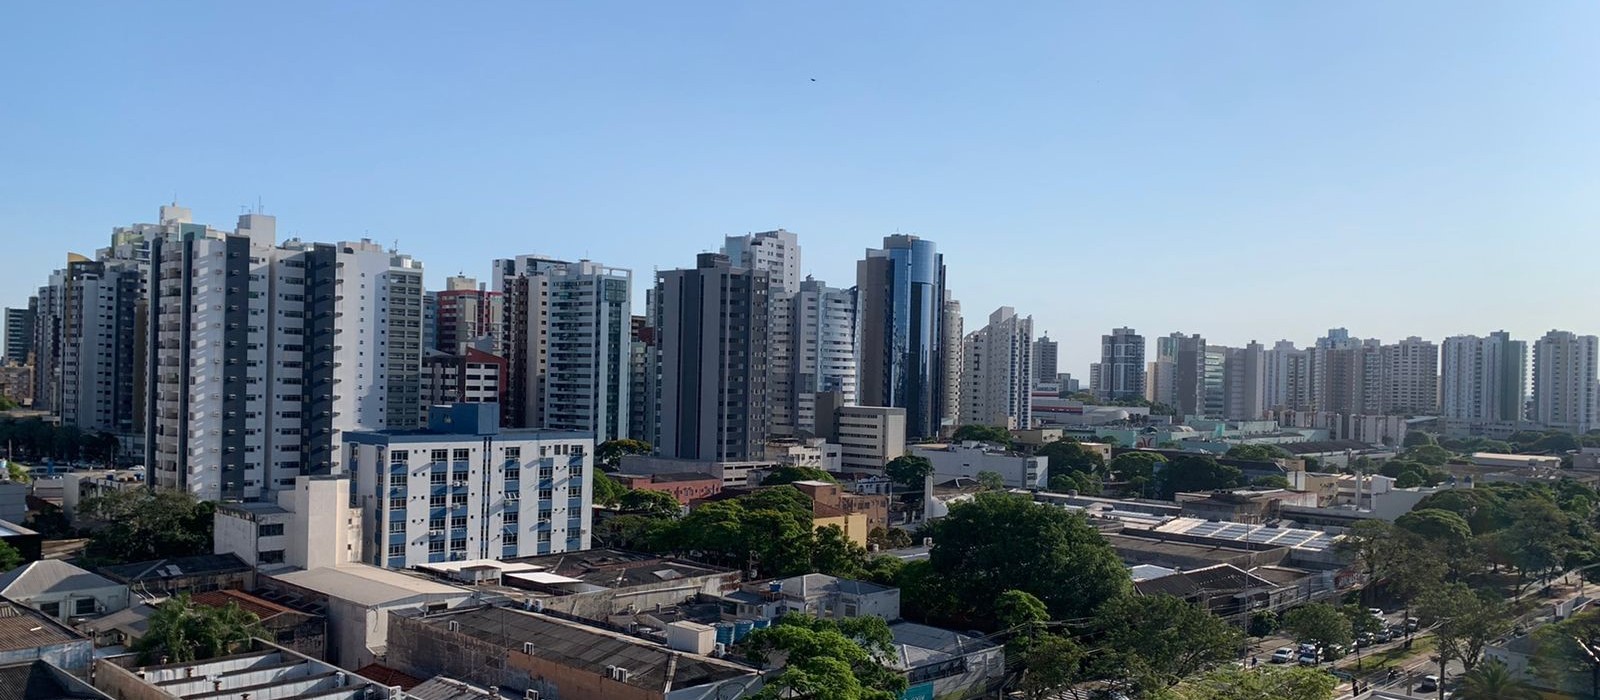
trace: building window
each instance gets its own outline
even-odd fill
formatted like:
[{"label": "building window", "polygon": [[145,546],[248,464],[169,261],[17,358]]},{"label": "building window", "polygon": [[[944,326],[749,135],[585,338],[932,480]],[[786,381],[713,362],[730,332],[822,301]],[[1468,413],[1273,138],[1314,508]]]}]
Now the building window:
[{"label": "building window", "polygon": [[391,475],[390,480],[390,484],[391,488],[405,488],[408,476],[404,474],[397,474],[395,475]]},{"label": "building window", "polygon": [[537,542],[540,544],[549,544],[551,541],[551,533],[548,531],[541,531],[537,533]]},{"label": "building window", "polygon": [[80,616],[93,615],[96,611],[96,600],[93,598],[81,598],[74,601],[74,616]]},{"label": "building window", "polygon": [[406,545],[402,544],[389,545],[387,552],[388,551],[389,558],[404,557],[406,553]]},{"label": "building window", "polygon": [[428,526],[430,530],[440,530],[444,529],[446,520],[443,518],[430,518]]},{"label": "building window", "polygon": [[430,495],[429,506],[435,508],[441,508],[446,506],[446,495],[441,494]]},{"label": "building window", "polygon": [[516,510],[508,510],[503,515],[503,523],[509,525],[517,524],[520,519],[520,512]]},{"label": "building window", "polygon": [[262,524],[258,529],[258,537],[263,537],[280,536],[284,534],[284,525],[280,523]]},{"label": "building window", "polygon": [[541,508],[538,512],[538,520],[542,523],[546,523],[550,521],[552,517],[552,513],[551,509],[545,508]]},{"label": "building window", "polygon": [[395,450],[390,452],[390,464],[404,464],[408,462],[409,454],[407,450]]},{"label": "building window", "polygon": [[430,474],[430,484],[438,486],[446,484],[448,475],[443,471],[435,471]]},{"label": "building window", "polygon": [[548,480],[553,478],[553,466],[539,466],[538,477],[541,480]]},{"label": "building window", "polygon": [[510,533],[505,533],[503,536],[503,546],[516,546],[518,543],[518,534],[514,532]]},{"label": "building window", "polygon": [[431,451],[431,461],[435,463],[443,463],[447,461],[448,457],[448,450],[444,449],[435,449]]},{"label": "building window", "polygon": [[406,507],[406,499],[403,497],[394,497],[390,499],[390,510],[404,510]]},{"label": "building window", "polygon": [[404,533],[406,523],[402,520],[398,520],[389,522],[389,533]]},{"label": "building window", "polygon": [[467,516],[453,516],[450,521],[452,529],[464,529],[467,525]]},{"label": "building window", "polygon": [[505,494],[505,499],[510,502],[515,502],[520,501],[520,491],[514,490],[508,490]]},{"label": "building window", "polygon": [[508,468],[505,470],[504,477],[505,481],[520,481],[520,468]]},{"label": "building window", "polygon": [[55,619],[60,617],[60,602],[47,602],[39,604],[38,608],[40,612],[49,617]]},{"label": "building window", "polygon": [[504,448],[504,455],[506,460],[519,460],[521,451],[519,446],[513,446]]},{"label": "building window", "polygon": [[470,450],[466,449],[454,449],[453,461],[460,462],[465,462],[470,461]]},{"label": "building window", "polygon": [[445,549],[445,541],[441,539],[429,542],[429,550],[430,554],[444,553]]},{"label": "building window", "polygon": [[569,468],[569,479],[575,481],[583,480],[584,474],[582,465],[575,465],[570,467]]},{"label": "building window", "polygon": [[465,506],[467,503],[467,494],[462,493],[451,494],[451,505],[454,507]]},{"label": "building window", "polygon": [[551,488],[541,488],[538,492],[538,496],[539,500],[546,501],[553,499],[553,492]]},{"label": "building window", "polygon": [[285,554],[283,550],[260,551],[258,564],[275,564],[284,562]]},{"label": "building window", "polygon": [[451,551],[464,552],[466,548],[466,538],[457,538],[451,540],[450,547]]}]

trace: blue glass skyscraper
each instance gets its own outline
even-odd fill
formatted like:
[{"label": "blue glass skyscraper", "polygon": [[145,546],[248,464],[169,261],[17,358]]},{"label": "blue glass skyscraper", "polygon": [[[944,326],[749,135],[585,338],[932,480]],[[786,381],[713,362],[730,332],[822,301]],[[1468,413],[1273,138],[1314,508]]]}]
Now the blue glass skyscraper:
[{"label": "blue glass skyscraper", "polygon": [[907,438],[938,436],[945,405],[944,370],[948,359],[942,331],[945,281],[945,266],[934,242],[899,234],[885,237],[882,249],[869,249],[857,267],[860,363],[858,388],[860,405],[900,407],[905,409]]}]

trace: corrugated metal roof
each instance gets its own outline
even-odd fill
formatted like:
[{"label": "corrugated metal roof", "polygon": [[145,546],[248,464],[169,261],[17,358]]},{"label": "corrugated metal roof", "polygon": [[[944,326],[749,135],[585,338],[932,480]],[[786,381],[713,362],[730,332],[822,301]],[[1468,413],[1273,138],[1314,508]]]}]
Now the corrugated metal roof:
[{"label": "corrugated metal roof", "polygon": [[0,600],[0,651],[22,650],[81,641],[88,643],[86,639],[73,633],[66,628],[38,613],[19,604],[6,600]]},{"label": "corrugated metal roof", "polygon": [[47,593],[59,593],[117,587],[121,584],[63,561],[50,559],[33,562],[0,576],[0,594],[10,598],[23,600]]}]

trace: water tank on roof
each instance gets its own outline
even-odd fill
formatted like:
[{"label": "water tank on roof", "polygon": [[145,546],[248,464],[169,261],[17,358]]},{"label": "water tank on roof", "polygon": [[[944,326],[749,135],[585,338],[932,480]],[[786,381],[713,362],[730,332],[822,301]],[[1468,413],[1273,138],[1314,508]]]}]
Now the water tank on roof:
[{"label": "water tank on roof", "polygon": [[715,635],[716,643],[726,645],[730,645],[734,643],[735,626],[731,623],[717,623],[715,626]]},{"label": "water tank on roof", "polygon": [[751,620],[739,620],[734,623],[734,641],[742,641],[754,628],[754,622]]},{"label": "water tank on roof", "polygon": [[769,592],[775,594],[781,593],[783,589],[783,584],[781,580],[774,580],[769,583]]}]

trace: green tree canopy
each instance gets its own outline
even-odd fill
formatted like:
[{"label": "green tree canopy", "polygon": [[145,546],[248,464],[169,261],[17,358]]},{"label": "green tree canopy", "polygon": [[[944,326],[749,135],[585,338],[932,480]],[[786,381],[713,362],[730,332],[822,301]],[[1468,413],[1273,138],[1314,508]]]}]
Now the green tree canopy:
[{"label": "green tree canopy", "polygon": [[1408,448],[1433,445],[1437,444],[1435,438],[1430,434],[1420,431],[1412,430],[1406,432],[1401,445],[1404,448]]},{"label": "green tree canopy", "polygon": [[974,441],[996,443],[1009,446],[1013,441],[1009,430],[1001,426],[964,425],[957,428],[952,435],[952,440],[957,442]]},{"label": "green tree canopy", "polygon": [[785,656],[783,670],[769,681],[755,697],[759,700],[777,700],[781,698],[825,698],[841,700],[897,700],[908,684],[906,678],[889,666],[893,658],[892,634],[882,618],[865,616],[834,621],[820,619],[806,615],[790,614],[778,619],[772,627],[752,632],[745,643],[747,654],[763,668],[779,653]]},{"label": "green tree canopy", "polygon": [[1543,696],[1520,682],[1517,677],[1500,660],[1490,660],[1466,673],[1462,678],[1460,685],[1452,697],[1458,700],[1538,700]]},{"label": "green tree canopy", "polygon": [[907,454],[891,460],[885,467],[885,473],[893,482],[909,487],[921,487],[927,477],[933,473],[933,466],[929,460],[923,457]]},{"label": "green tree canopy", "polygon": [[1512,619],[1503,603],[1475,592],[1459,582],[1434,588],[1419,599],[1418,616],[1425,623],[1434,625],[1433,631],[1438,643],[1439,654],[1445,658],[1459,661],[1469,672],[1476,666],[1481,657],[1483,649],[1488,643],[1510,631]]},{"label": "green tree canopy", "polygon": [[1289,611],[1284,618],[1283,629],[1293,634],[1298,640],[1316,644],[1320,646],[1335,645],[1348,648],[1352,640],[1352,622],[1336,608],[1326,603],[1310,603]]},{"label": "green tree canopy", "polygon": [[666,492],[644,489],[633,489],[624,492],[619,501],[619,509],[626,514],[642,515],[646,517],[667,519],[676,518],[682,514],[683,507],[674,496]]},{"label": "green tree canopy", "polygon": [[1263,444],[1239,444],[1229,448],[1224,456],[1231,459],[1259,461],[1268,461],[1280,458],[1285,458],[1293,456],[1282,448],[1275,445]]},{"label": "green tree canopy", "polygon": [[629,490],[612,477],[599,470],[590,470],[591,485],[593,492],[593,501],[597,505],[614,507],[620,505],[622,496]]},{"label": "green tree canopy", "polygon": [[186,491],[135,489],[122,491],[110,491],[83,500],[79,506],[80,516],[94,524],[85,553],[89,559],[102,565],[206,554],[212,551],[214,503],[198,500]]},{"label": "green tree canopy", "polygon": [[1221,464],[1209,455],[1185,455],[1173,457],[1158,475],[1158,484],[1162,498],[1170,500],[1179,492],[1208,491],[1242,486],[1245,482],[1242,471],[1235,467]]},{"label": "green tree canopy", "polygon": [[1050,476],[1081,473],[1092,474],[1100,474],[1104,472],[1104,459],[1099,452],[1086,447],[1077,441],[1064,439],[1044,445],[1035,454],[1047,458],[1047,471]]},{"label": "green tree canopy", "polygon": [[1111,460],[1107,467],[1108,471],[1117,479],[1125,483],[1128,495],[1153,498],[1156,494],[1156,472],[1167,464],[1167,459],[1159,453],[1139,450],[1123,452]]},{"label": "green tree canopy", "polygon": [[952,507],[948,516],[932,523],[933,545],[929,560],[956,604],[957,619],[981,628],[993,629],[998,625],[993,603],[1000,594],[1013,589],[1030,593],[1045,603],[1055,620],[1084,617],[1105,601],[1125,594],[1132,588],[1120,560],[1098,531],[1079,515],[1031,502],[1027,497],[992,492],[979,494],[975,500]]},{"label": "green tree canopy", "polygon": [[246,646],[251,637],[267,637],[256,615],[231,602],[223,608],[194,604],[187,594],[181,594],[160,605],[150,617],[146,633],[134,643],[133,650],[139,653],[141,664],[154,663],[164,656],[170,664],[203,660],[234,653]]},{"label": "green tree canopy", "polygon": [[627,455],[648,454],[653,451],[653,446],[647,441],[623,438],[610,440],[601,443],[596,449],[596,460],[603,468],[614,469],[620,465],[621,458]]},{"label": "green tree canopy", "polygon": [[1043,700],[1059,697],[1060,692],[1079,682],[1085,651],[1073,638],[1061,634],[1038,633],[1018,637],[1006,646],[1006,659],[1021,668],[1021,676],[1015,687],[1026,700]]},{"label": "green tree canopy", "polygon": [[1396,526],[1452,550],[1464,547],[1470,542],[1472,535],[1471,527],[1464,518],[1454,512],[1435,508],[1410,511],[1395,519]]},{"label": "green tree canopy", "polygon": [[1243,638],[1237,629],[1204,609],[1175,597],[1163,595],[1144,596],[1126,595],[1108,600],[1095,614],[1095,631],[1105,652],[1097,659],[1102,675],[1123,680],[1137,695],[1147,696],[1176,684],[1186,678],[1237,657],[1242,648]]},{"label": "green tree canopy", "polygon": [[25,563],[24,558],[20,552],[8,543],[0,540],[0,573],[7,572],[18,567]]},{"label": "green tree canopy", "polygon": [[774,470],[762,480],[761,485],[766,486],[772,486],[788,484],[798,481],[822,481],[832,483],[837,483],[837,479],[831,474],[823,470],[811,467],[787,465]]},{"label": "green tree canopy", "polygon": [[1333,700],[1338,684],[1338,678],[1320,669],[1302,667],[1264,667],[1246,670],[1225,665],[1174,688],[1173,700]]},{"label": "green tree canopy", "polygon": [[1440,466],[1448,462],[1454,456],[1450,451],[1436,445],[1423,445],[1406,449],[1399,458],[1419,462],[1431,466]]},{"label": "green tree canopy", "polygon": [[1002,628],[1011,628],[1049,621],[1049,611],[1043,602],[1029,592],[1012,589],[1004,592],[996,599],[995,606],[996,617]]},{"label": "green tree canopy", "polygon": [[989,491],[998,491],[1005,490],[1006,486],[1003,477],[999,472],[987,471],[980,471],[977,475],[977,481],[982,489]]},{"label": "green tree canopy", "polygon": [[1250,485],[1254,487],[1273,489],[1286,489],[1290,487],[1290,483],[1288,479],[1281,475],[1265,475],[1251,480]]}]

